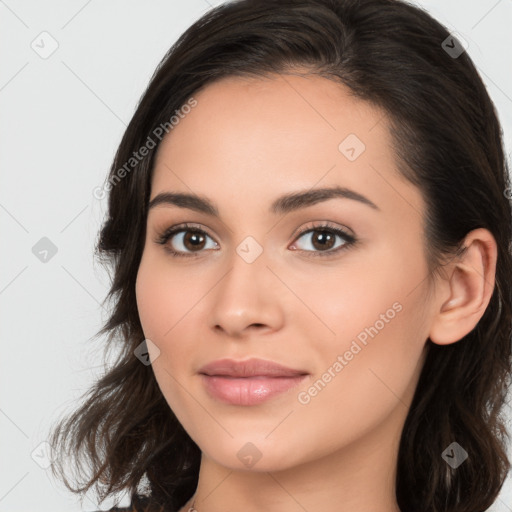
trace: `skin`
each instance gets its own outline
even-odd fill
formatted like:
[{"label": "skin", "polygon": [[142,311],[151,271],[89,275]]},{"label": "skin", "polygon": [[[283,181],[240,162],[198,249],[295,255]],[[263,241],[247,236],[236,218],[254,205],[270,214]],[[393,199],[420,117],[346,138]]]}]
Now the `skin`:
[{"label": "skin", "polygon": [[[150,348],[155,376],[166,401],[203,454],[195,503],[198,512],[218,512],[231,510],[296,512],[301,511],[399,511],[395,497],[396,463],[401,432],[423,364],[427,338],[438,344],[455,343],[474,328],[488,305],[494,285],[497,243],[486,229],[473,230],[466,238],[467,254],[445,266],[445,276],[429,287],[424,249],[423,219],[426,206],[420,191],[398,175],[385,114],[377,108],[352,96],[347,89],[329,80],[314,76],[276,75],[269,79],[224,78],[193,95],[198,103],[164,138],[158,151],[149,199],[164,191],[192,192],[209,198],[219,209],[221,219],[166,203],[149,210],[145,246],[136,284],[137,304],[145,336],[154,343]],[[255,356],[307,371],[311,375],[298,387],[256,406],[237,406],[221,403],[208,395],[197,372],[202,365],[225,356],[240,360]],[[354,200],[335,198],[278,216],[268,211],[273,200],[282,194],[337,185],[350,188],[376,203],[378,210]],[[402,307],[354,357],[307,404],[299,403],[298,393],[309,389],[365,329],[373,326],[396,302]],[[193,223],[209,234],[198,257],[172,257],[156,239],[166,228],[185,222]],[[359,242],[329,256],[307,257],[323,251],[312,243],[319,233],[295,234],[324,221],[355,235]],[[235,250],[247,236],[253,237],[264,250],[254,262],[248,264]],[[367,148],[352,162],[337,147],[350,134],[355,134]],[[249,441],[256,446],[262,457],[249,469],[236,455]],[[195,246],[183,245],[183,232],[166,244],[191,255]],[[336,235],[336,247],[347,241]],[[192,499],[180,510],[187,511]]]}]

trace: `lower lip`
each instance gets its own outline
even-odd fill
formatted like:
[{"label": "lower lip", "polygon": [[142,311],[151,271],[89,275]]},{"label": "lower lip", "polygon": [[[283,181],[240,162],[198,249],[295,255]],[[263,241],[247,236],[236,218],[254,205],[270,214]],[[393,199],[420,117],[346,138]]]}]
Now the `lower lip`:
[{"label": "lower lip", "polygon": [[203,382],[208,392],[215,398],[223,402],[235,405],[256,405],[266,401],[300,384],[308,375],[301,375],[294,377],[265,377],[265,376],[245,378],[240,378],[221,376],[212,376],[201,374]]}]

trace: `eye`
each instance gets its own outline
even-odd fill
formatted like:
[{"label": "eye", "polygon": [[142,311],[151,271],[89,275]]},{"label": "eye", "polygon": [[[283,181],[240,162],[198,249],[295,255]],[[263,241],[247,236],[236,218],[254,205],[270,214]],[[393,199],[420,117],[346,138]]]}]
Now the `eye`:
[{"label": "eye", "polygon": [[211,237],[203,230],[188,224],[182,224],[167,229],[157,237],[156,242],[160,244],[165,245],[165,249],[174,256],[189,256],[193,257],[198,256],[202,249],[219,247],[217,243],[213,241],[213,247],[206,247],[206,239]]},{"label": "eye", "polygon": [[[351,246],[356,242],[356,238],[343,230],[328,223],[314,226],[301,232],[297,240],[304,238],[309,241],[305,245],[313,250],[300,248],[298,249],[311,253],[307,256],[328,256],[346,249]],[[345,242],[336,246],[336,237],[346,240]],[[295,250],[296,241],[291,249]]]},{"label": "eye", "polygon": [[[200,256],[203,249],[218,249],[218,245],[204,230],[187,223],[167,228],[164,232],[159,234],[155,242],[165,246],[165,250],[173,256],[180,257],[193,257]],[[315,225],[301,232],[291,247],[292,250],[297,250],[297,240],[303,238],[310,241],[304,245],[313,249],[303,248],[299,247],[298,249],[304,252],[309,253],[308,256],[327,256],[335,254],[346,249],[356,243],[357,239],[343,230],[328,223],[324,223],[320,225]],[[336,238],[344,239],[344,243],[336,245]],[[213,242],[209,248],[207,242],[208,238]]]}]

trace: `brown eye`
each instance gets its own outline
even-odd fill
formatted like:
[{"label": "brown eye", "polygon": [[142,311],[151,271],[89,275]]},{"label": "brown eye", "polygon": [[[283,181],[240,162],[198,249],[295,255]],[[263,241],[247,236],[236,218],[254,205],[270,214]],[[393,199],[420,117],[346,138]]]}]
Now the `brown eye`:
[{"label": "brown eye", "polygon": [[[331,255],[347,248],[354,244],[357,240],[353,236],[338,228],[328,225],[315,226],[301,233],[293,244],[295,249],[299,249],[310,254],[310,256],[326,256]],[[303,244],[303,247],[298,246],[297,241],[301,239],[309,240],[309,243]],[[343,240],[343,243],[336,245],[336,238]]]},{"label": "brown eye", "polygon": [[[170,250],[175,253],[184,253],[185,256],[188,253],[197,253],[208,247],[206,247],[208,238],[210,238],[205,232],[195,229],[182,229],[180,230],[176,230],[169,238],[167,244],[171,246]],[[213,241],[213,245],[208,248],[215,248],[216,245]]]},{"label": "brown eye", "polygon": [[[164,245],[166,250],[174,256],[199,256],[204,248],[217,249],[217,245],[209,235],[201,229],[184,225],[169,228],[156,240],[159,244]],[[211,245],[207,247],[208,239],[212,241]]]}]

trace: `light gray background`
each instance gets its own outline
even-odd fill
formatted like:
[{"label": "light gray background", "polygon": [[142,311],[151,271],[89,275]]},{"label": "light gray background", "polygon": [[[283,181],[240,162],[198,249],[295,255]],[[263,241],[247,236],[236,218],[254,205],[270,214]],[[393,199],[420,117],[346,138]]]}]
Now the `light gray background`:
[{"label": "light gray background", "polygon": [[[93,246],[105,211],[105,202],[93,198],[92,190],[103,183],[126,125],[159,60],[180,34],[215,3],[200,0],[181,2],[162,0],[113,0],[33,1],[0,0],[2,63],[0,67],[0,131],[2,183],[0,190],[0,217],[3,244],[0,283],[1,394],[0,409],[0,512],[99,510],[93,496],[85,499],[83,509],[75,496],[50,478],[50,473],[39,465],[45,456],[41,448],[48,426],[59,415],[77,406],[77,400],[102,371],[101,341],[90,341],[107,317],[100,304],[108,291],[108,276],[93,258]],[[469,43],[468,51],[478,67],[499,112],[504,129],[508,155],[512,148],[512,75],[511,70],[512,30],[512,0],[423,0],[417,2]],[[42,237],[48,237],[57,248],[57,253],[43,264],[31,250]],[[492,512],[512,512],[512,479],[508,480]],[[59,46],[47,59],[39,55],[50,50],[53,38]]]}]

